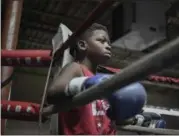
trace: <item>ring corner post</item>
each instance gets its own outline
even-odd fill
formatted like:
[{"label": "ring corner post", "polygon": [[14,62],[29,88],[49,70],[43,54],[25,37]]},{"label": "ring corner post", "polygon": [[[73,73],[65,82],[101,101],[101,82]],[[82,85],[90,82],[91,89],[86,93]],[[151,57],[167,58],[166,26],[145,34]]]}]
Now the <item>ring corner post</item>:
[{"label": "ring corner post", "polygon": [[[5,0],[4,17],[2,31],[2,49],[10,50],[12,49],[16,49],[16,48],[18,41],[18,35],[20,26],[23,3],[23,0]],[[10,82],[10,83],[4,86],[1,91],[1,99],[4,100],[9,100],[10,98],[11,90],[11,86],[12,82]],[[1,67],[2,72],[1,79],[2,77],[2,82],[9,78],[13,72],[13,67],[3,67],[5,66]],[[1,134],[3,135],[5,132],[6,124],[6,120],[2,119],[1,122]]]}]

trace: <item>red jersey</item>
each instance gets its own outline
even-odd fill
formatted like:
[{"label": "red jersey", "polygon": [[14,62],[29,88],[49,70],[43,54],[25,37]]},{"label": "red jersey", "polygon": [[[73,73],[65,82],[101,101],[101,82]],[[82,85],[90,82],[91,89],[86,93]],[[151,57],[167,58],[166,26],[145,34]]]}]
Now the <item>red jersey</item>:
[{"label": "red jersey", "polygon": [[[103,100],[97,100],[89,104],[79,107],[73,109],[67,112],[60,112],[59,115],[59,131],[61,134],[68,135],[85,135],[83,134],[90,135],[114,135],[116,132],[117,131],[113,129],[111,125],[111,121],[109,119],[106,115],[106,111],[108,107],[108,104]],[[81,65],[82,70],[84,74],[84,76],[89,76],[87,77],[93,76],[92,72],[89,71],[86,67]]]}]

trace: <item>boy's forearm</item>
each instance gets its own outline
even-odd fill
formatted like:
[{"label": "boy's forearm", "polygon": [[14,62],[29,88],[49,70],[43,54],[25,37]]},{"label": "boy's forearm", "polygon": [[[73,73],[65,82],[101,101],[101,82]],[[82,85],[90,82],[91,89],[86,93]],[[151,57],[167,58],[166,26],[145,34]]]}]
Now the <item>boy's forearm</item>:
[{"label": "boy's forearm", "polygon": [[64,90],[60,90],[62,89],[56,87],[55,89],[53,86],[53,90],[51,87],[48,91],[47,94],[47,102],[50,104],[56,104],[60,102],[61,101],[65,101],[63,100],[67,99],[67,97],[64,92]]},{"label": "boy's forearm", "polygon": [[42,116],[43,115],[44,116],[48,116],[53,114],[58,113],[57,106],[52,104],[53,105],[50,105],[46,107],[43,108]]}]

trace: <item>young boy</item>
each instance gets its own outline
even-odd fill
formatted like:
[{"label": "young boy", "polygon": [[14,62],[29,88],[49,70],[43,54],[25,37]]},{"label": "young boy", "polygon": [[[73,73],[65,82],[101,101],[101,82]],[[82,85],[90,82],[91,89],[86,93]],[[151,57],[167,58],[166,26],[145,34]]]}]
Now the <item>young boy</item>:
[{"label": "young boy", "polygon": [[[47,100],[49,104],[61,105],[71,99],[66,94],[67,87],[72,80],[79,77],[92,77],[94,72],[96,74],[96,69],[99,64],[104,64],[111,56],[111,49],[109,36],[106,28],[99,24],[94,24],[85,31],[82,35],[78,37],[76,46],[69,51],[73,56],[75,58],[75,62],[69,64],[62,69],[59,75],[56,75],[56,77],[53,81],[49,89],[47,96]],[[103,134],[108,135],[113,135],[117,132],[111,125],[111,121],[106,115],[106,110],[108,109],[108,105],[105,101],[101,100],[97,100],[93,102],[80,107],[77,107],[67,112],[59,112],[59,130],[61,134],[68,135],[78,135],[82,134],[99,135]],[[136,90],[140,92],[140,89],[136,88]],[[128,108],[123,107],[124,110]],[[125,103],[122,104],[125,105]]]},{"label": "young boy", "polygon": [[[74,77],[91,76],[96,73],[96,69],[99,64],[104,64],[111,56],[111,49],[109,36],[106,28],[99,24],[93,24],[84,34],[78,37],[77,42],[75,47],[70,49],[70,52],[75,59],[75,62],[69,64],[62,69],[60,73],[52,83],[48,92],[47,96],[47,100],[49,104],[59,104],[57,103],[63,104],[67,98],[64,92],[66,86]],[[59,131],[63,134],[69,135],[76,134],[115,134],[115,130],[110,127],[110,121],[106,115],[99,115],[99,118],[95,118],[95,111],[91,108],[99,105],[99,109],[103,109],[100,104],[92,103],[93,104],[88,104],[78,108],[73,109],[68,112],[59,113],[59,122],[60,126]]]}]

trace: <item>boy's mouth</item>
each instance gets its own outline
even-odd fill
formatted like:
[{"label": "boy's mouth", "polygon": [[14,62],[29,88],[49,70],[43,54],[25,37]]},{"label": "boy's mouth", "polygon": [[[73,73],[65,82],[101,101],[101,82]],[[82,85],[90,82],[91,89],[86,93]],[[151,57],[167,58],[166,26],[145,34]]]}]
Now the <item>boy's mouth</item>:
[{"label": "boy's mouth", "polygon": [[107,56],[105,57],[111,58],[112,54],[109,50],[108,52],[105,52],[104,56]]}]

